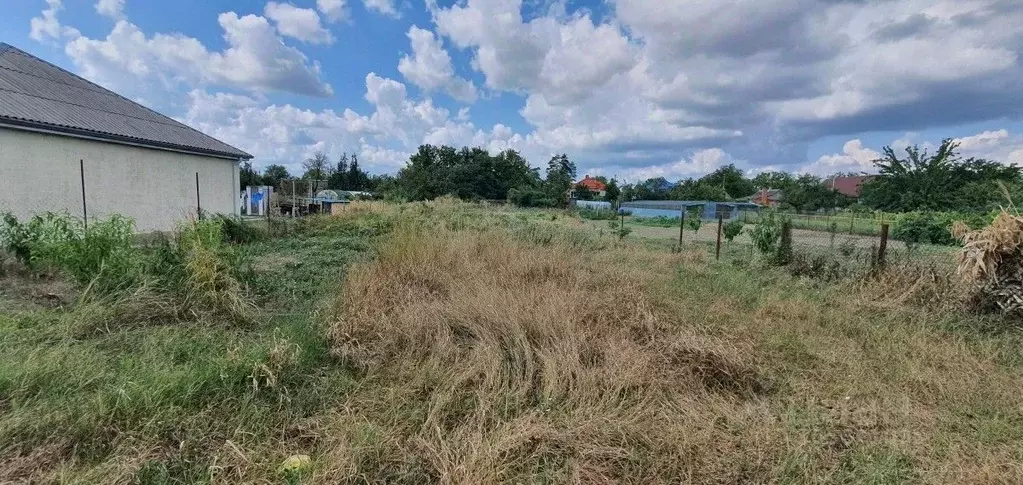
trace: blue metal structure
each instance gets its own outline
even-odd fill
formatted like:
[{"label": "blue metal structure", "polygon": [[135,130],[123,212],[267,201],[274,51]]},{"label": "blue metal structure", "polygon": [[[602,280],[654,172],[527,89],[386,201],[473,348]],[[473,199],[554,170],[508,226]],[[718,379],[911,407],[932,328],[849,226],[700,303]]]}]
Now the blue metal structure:
[{"label": "blue metal structure", "polygon": [[739,218],[741,210],[758,210],[762,207],[758,204],[746,202],[683,201],[670,200],[648,200],[640,201],[622,202],[621,209],[631,213],[635,217],[642,217],[651,218],[658,217],[679,218],[683,209],[688,214],[699,211],[700,217],[707,220],[713,220],[721,216],[728,220]]}]

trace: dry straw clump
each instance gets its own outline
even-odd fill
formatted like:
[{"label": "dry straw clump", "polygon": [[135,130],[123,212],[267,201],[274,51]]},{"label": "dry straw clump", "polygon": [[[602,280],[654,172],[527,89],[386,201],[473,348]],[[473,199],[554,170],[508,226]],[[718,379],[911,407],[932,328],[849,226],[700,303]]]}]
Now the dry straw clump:
[{"label": "dry straw clump", "polygon": [[[399,227],[373,262],[353,267],[332,309],[329,334],[333,355],[364,372],[367,382],[345,407],[352,421],[337,427],[344,436],[336,446],[343,474],[369,481],[467,483],[566,481],[594,483],[628,482],[637,483],[691,480],[705,473],[716,480],[748,470],[721,462],[721,448],[757,448],[764,440],[754,437],[739,439],[716,427],[711,416],[732,415],[736,421],[770,419],[744,407],[769,387],[751,362],[732,347],[712,339],[697,337],[664,321],[646,297],[641,279],[618,268],[588,264],[587,256],[559,243],[538,247],[498,230],[462,231],[411,225]],[[766,447],[743,454],[756,463]]]},{"label": "dry straw clump", "polygon": [[1006,313],[1019,315],[1023,314],[1023,217],[1002,209],[989,226],[975,231],[970,231],[962,225],[953,226],[953,233],[963,241],[964,245],[958,256],[958,274],[973,287],[975,300],[982,308],[993,309],[997,308]]}]

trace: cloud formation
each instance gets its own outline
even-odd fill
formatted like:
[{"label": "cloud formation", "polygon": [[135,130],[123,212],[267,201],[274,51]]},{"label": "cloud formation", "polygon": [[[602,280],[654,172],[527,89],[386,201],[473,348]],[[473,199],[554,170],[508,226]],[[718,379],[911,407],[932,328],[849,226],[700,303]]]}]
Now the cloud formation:
[{"label": "cloud formation", "polygon": [[[411,95],[404,83],[371,72],[366,77],[366,96],[371,112],[300,109],[271,103],[276,91],[324,98],[334,92],[315,62],[300,49],[301,43],[329,44],[334,38],[321,22],[351,21],[346,0],[316,0],[316,10],[274,1],[267,3],[260,16],[224,12],[217,18],[228,45],[220,50],[179,32],[147,34],[123,17],[121,1],[101,0],[111,17],[120,17],[106,38],[91,39],[59,23],[60,0],[48,0],[46,9],[30,21],[32,39],[62,43],[80,73],[118,89],[144,82],[209,103],[208,110],[189,111],[189,118],[269,157],[291,157],[312,147],[337,144],[327,126],[345,134],[344,142],[372,150],[378,160],[413,150],[420,143],[478,144],[496,149],[512,147],[523,151],[539,166],[553,153],[568,152],[584,170],[683,177],[733,161],[752,171],[767,166],[817,173],[868,170],[880,147],[864,146],[865,133],[877,131],[916,132],[1006,118],[1017,121],[1023,102],[1017,79],[1023,78],[1023,3],[1009,0],[910,0],[866,2],[859,0],[695,0],[677,3],[660,0],[612,0],[583,8],[567,1],[539,3],[519,0],[465,0],[441,6],[426,1],[432,25],[410,25],[406,33],[410,50],[393,58],[404,81],[423,95]],[[963,155],[981,154],[1008,163],[1023,160],[1023,141],[1009,129],[963,136]],[[471,111],[448,112],[445,98],[430,99],[439,92],[467,105],[497,97],[521,103],[516,117],[488,128],[473,125]],[[840,151],[807,161],[808,144],[827,135],[849,140]],[[366,10],[397,18],[402,14],[393,0],[362,0]],[[465,52],[471,60],[466,66],[455,62],[452,52]],[[215,107],[244,101],[238,112]],[[266,140],[285,140],[290,146],[271,148]]]},{"label": "cloud formation", "polygon": [[399,60],[398,69],[401,74],[412,83],[428,92],[437,91],[444,91],[456,100],[471,104],[477,100],[477,90],[474,84],[470,81],[455,75],[450,55],[431,31],[419,28],[414,25],[409,30],[407,35],[411,42],[412,55],[405,55]]},{"label": "cloud formation", "polygon": [[267,3],[264,9],[265,16],[274,21],[279,34],[312,44],[329,44],[334,42],[333,34],[321,25],[319,15],[314,9],[299,8],[289,3],[280,3],[272,1]]}]

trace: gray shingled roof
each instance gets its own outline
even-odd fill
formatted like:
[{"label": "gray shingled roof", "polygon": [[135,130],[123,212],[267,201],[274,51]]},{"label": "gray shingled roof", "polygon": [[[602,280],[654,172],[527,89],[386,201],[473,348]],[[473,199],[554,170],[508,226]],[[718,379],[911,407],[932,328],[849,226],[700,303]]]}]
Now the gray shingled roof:
[{"label": "gray shingled roof", "polygon": [[181,150],[229,158],[252,159],[249,154],[66,71],[7,44],[0,42],[0,123],[75,135],[132,143],[156,148]]}]

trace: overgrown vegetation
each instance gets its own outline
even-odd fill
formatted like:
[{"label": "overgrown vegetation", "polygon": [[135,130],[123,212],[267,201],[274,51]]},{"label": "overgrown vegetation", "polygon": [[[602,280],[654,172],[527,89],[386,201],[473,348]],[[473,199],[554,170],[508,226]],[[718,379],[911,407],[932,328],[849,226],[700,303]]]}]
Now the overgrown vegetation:
[{"label": "overgrown vegetation", "polygon": [[[905,483],[1020,482],[1023,433],[1018,397],[1023,337],[1000,316],[972,314],[952,305],[941,279],[922,272],[888,271],[871,280],[850,278],[827,262],[795,252],[785,271],[727,259],[718,264],[696,240],[673,251],[675,242],[616,237],[601,221],[592,229],[562,212],[473,205],[449,200],[403,204],[355,202],[345,214],[282,222],[284,230],[254,235],[215,218],[189,225],[164,241],[129,247],[148,264],[142,273],[151,284],[116,293],[120,301],[184,303],[187,291],[167,296],[155,284],[160,273],[194,279],[194,288],[222,288],[223,279],[199,277],[199,266],[233,278],[257,317],[245,325],[223,325],[227,318],[204,313],[193,319],[153,318],[146,326],[127,325],[109,300],[41,299],[67,270],[35,270],[10,261],[0,289],[0,477],[18,483],[616,483]],[[80,322],[101,313],[103,324],[84,331]],[[987,261],[1005,261],[1014,250],[989,252]]]}]

